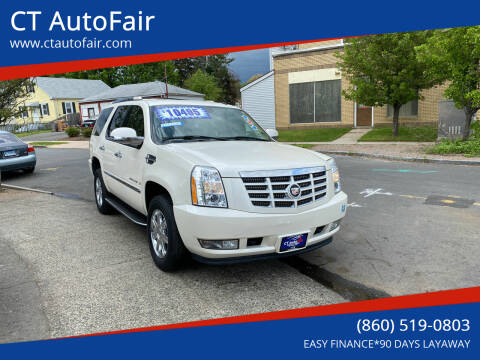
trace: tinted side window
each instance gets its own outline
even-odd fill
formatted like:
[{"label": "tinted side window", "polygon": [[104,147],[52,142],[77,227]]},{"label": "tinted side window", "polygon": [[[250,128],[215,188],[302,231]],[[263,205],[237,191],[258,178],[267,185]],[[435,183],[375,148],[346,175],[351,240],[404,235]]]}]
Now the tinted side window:
[{"label": "tinted side window", "polygon": [[139,106],[129,106],[130,110],[128,114],[125,126],[133,129],[136,130],[137,136],[143,137],[144,135],[144,120],[143,109]]},{"label": "tinted side window", "polygon": [[126,124],[128,116],[129,108],[131,107],[127,106],[119,106],[116,110],[110,123],[107,133],[107,137],[109,137],[112,131],[117,128],[123,127],[127,127]]},{"label": "tinted side window", "polygon": [[103,129],[105,125],[107,120],[113,109],[114,108],[110,107],[102,110],[95,124],[94,130],[93,131],[93,135],[95,136],[99,136]]}]

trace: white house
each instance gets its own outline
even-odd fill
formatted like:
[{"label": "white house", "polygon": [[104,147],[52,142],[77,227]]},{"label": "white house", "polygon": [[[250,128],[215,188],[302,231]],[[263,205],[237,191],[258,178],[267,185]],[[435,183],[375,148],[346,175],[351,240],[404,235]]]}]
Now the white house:
[{"label": "white house", "polygon": [[158,81],[153,82],[121,85],[91,96],[85,98],[79,102],[80,112],[83,120],[92,119],[96,118],[104,108],[111,106],[112,101],[127,97],[141,96],[144,98],[167,98],[200,100],[204,100],[204,95],[196,92],[185,89],[169,84],[166,86],[164,82]]},{"label": "white house", "polygon": [[242,109],[248,113],[264,129],[276,129],[275,118],[275,107],[274,84],[274,71],[270,71],[270,72],[250,83],[240,89],[242,105]]}]

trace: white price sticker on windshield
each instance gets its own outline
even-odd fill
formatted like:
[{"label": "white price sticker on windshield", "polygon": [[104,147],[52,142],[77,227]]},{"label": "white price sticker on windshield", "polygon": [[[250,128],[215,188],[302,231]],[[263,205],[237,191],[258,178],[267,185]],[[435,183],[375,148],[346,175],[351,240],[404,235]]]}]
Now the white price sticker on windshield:
[{"label": "white price sticker on windshield", "polygon": [[154,109],[159,119],[163,121],[174,120],[197,119],[209,119],[210,117],[207,111],[203,107],[193,106],[167,106],[163,107],[158,107]]}]

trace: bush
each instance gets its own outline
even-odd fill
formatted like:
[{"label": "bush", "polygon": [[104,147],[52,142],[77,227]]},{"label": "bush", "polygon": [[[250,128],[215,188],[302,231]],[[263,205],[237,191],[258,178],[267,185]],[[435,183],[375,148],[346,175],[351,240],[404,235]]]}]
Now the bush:
[{"label": "bush", "polygon": [[83,137],[90,138],[92,133],[92,128],[83,128],[81,132]]},{"label": "bush", "polygon": [[80,134],[80,130],[76,127],[67,127],[65,131],[66,134],[70,137],[75,137],[79,135]]},{"label": "bush", "polygon": [[427,149],[427,153],[436,154],[462,154],[467,157],[476,156],[480,155],[480,138],[473,138],[467,141],[462,141],[459,139],[453,141],[449,140],[443,140],[438,144],[432,147]]},{"label": "bush", "polygon": [[480,120],[477,120],[471,124],[472,134],[472,138],[476,139],[480,139]]}]

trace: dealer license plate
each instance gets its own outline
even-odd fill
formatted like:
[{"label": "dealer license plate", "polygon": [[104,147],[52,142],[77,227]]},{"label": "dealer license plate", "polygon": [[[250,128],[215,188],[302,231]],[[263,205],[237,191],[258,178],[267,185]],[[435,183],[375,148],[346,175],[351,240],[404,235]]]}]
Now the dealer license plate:
[{"label": "dealer license plate", "polygon": [[302,248],[306,246],[307,239],[307,235],[306,233],[304,234],[300,234],[291,236],[283,237],[281,241],[280,252],[298,248]]}]

